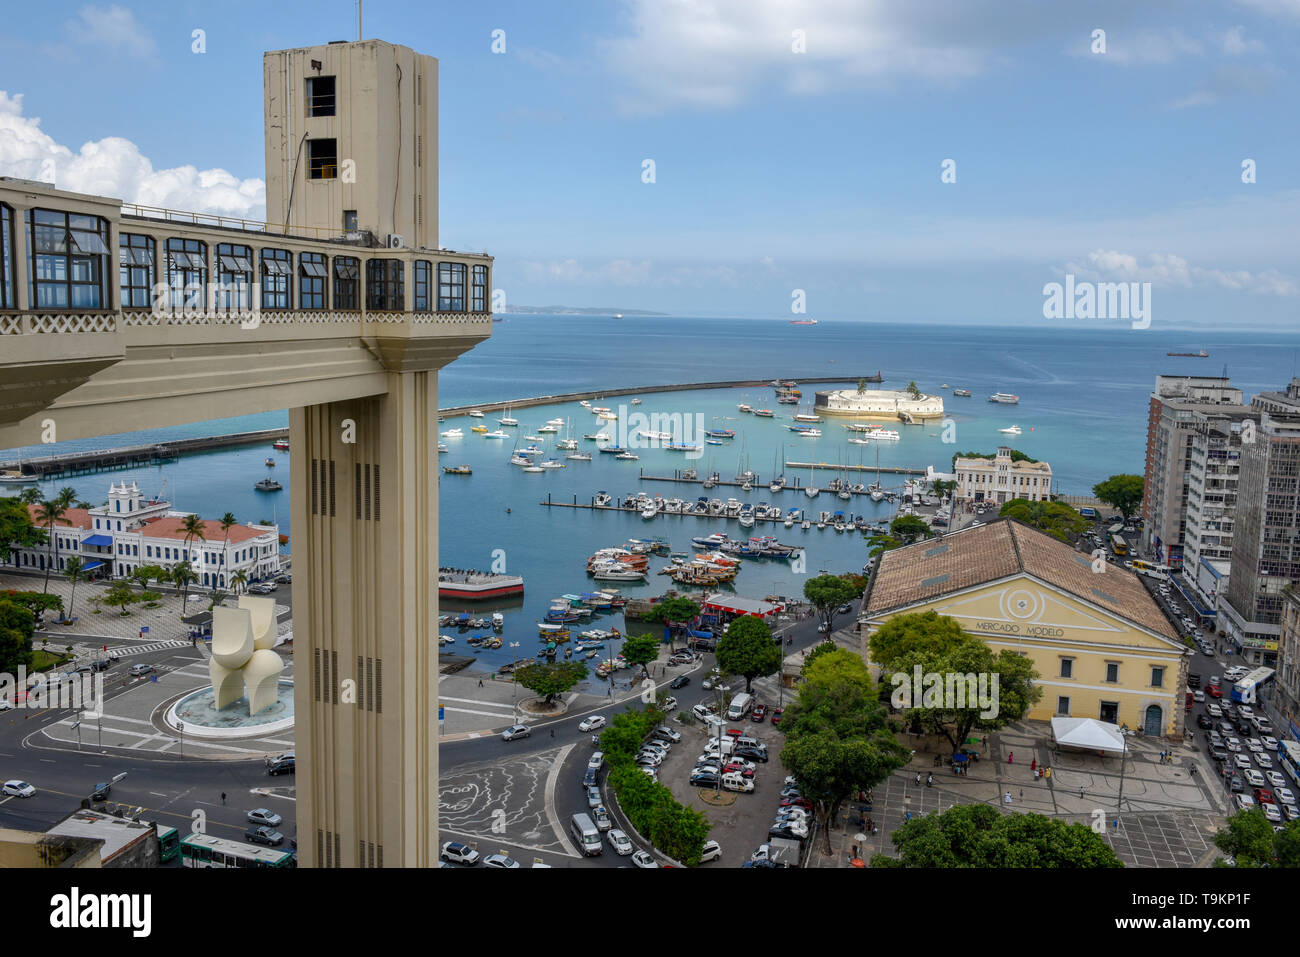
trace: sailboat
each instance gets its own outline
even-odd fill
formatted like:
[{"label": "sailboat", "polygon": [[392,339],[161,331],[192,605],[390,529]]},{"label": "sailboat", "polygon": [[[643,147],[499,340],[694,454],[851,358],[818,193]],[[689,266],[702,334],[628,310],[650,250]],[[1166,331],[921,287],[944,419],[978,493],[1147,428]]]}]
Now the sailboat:
[{"label": "sailboat", "polygon": [[879,448],[878,445],[876,449],[877,467],[875,481],[868,487],[868,491],[873,502],[879,502],[884,498],[884,493],[880,483],[879,460]]},{"label": "sailboat", "polygon": [[498,420],[499,423],[504,426],[519,426],[519,420],[510,416],[510,406],[507,404],[506,411],[506,415]]},{"label": "sailboat", "polygon": [[805,489],[805,493],[809,498],[813,498],[818,495],[820,490],[815,485],[814,467],[811,461],[809,465],[810,471],[810,481],[809,486]]}]

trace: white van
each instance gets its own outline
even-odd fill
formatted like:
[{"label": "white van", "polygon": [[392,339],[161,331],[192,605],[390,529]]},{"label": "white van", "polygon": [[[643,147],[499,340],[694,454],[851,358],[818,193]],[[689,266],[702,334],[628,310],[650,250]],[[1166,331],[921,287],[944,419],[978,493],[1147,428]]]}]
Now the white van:
[{"label": "white van", "polygon": [[582,853],[586,856],[601,856],[603,848],[599,832],[588,814],[579,813],[573,815],[571,819],[570,832]]},{"label": "white van", "polygon": [[734,696],[727,711],[727,719],[734,721],[743,719],[753,707],[754,701],[753,696],[747,693],[742,692]]},{"label": "white van", "polygon": [[720,754],[724,757],[729,757],[732,753],[735,747],[735,742],[733,738],[729,737],[723,737],[720,742],[717,738],[712,738],[708,739],[705,745],[705,752],[711,755]]},{"label": "white van", "polygon": [[741,774],[737,772],[729,772],[722,775],[722,787],[727,790],[747,793],[754,791],[754,784],[752,780],[745,777]]}]

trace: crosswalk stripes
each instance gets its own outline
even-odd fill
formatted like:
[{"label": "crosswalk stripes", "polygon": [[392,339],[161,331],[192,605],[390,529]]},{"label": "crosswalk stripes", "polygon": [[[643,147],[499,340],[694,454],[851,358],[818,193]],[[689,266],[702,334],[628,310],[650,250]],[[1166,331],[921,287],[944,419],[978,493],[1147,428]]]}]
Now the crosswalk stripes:
[{"label": "crosswalk stripes", "polygon": [[138,645],[113,647],[109,650],[118,657],[122,658],[175,648],[188,647],[191,643],[181,640],[164,640]]}]

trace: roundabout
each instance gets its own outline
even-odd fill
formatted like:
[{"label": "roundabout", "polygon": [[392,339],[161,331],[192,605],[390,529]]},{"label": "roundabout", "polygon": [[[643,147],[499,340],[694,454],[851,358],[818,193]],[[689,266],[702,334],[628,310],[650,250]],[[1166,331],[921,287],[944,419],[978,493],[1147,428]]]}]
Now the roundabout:
[{"label": "roundabout", "polygon": [[280,679],[275,703],[250,717],[247,697],[242,697],[222,709],[216,709],[214,693],[211,687],[200,688],[180,698],[167,709],[162,718],[163,722],[169,729],[187,737],[232,739],[258,737],[292,731],[294,721],[294,709],[293,705],[294,685],[291,680]]}]

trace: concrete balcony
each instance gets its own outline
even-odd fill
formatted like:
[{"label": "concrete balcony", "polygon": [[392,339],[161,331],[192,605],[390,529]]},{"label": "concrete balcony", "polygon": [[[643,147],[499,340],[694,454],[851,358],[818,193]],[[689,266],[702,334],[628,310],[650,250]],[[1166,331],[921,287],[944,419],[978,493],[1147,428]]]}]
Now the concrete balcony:
[{"label": "concrete balcony", "polygon": [[80,387],[98,373],[120,361],[125,353],[119,315],[112,313],[90,313],[29,314],[11,313],[0,315],[0,429],[38,415],[63,395]]}]

